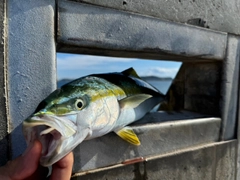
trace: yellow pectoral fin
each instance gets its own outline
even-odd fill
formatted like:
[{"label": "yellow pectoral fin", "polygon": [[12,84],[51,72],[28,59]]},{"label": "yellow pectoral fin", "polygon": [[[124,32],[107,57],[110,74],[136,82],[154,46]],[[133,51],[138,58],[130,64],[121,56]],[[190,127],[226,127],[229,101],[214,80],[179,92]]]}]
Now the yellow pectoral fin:
[{"label": "yellow pectoral fin", "polygon": [[140,141],[135,133],[132,129],[133,128],[127,127],[125,127],[117,131],[115,131],[116,134],[126,141],[134,145],[139,145],[141,144]]}]

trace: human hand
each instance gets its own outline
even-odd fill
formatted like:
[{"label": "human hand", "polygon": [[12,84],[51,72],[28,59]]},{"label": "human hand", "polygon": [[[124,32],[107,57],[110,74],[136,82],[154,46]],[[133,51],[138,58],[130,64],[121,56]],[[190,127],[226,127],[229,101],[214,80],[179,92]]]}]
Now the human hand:
[{"label": "human hand", "polygon": [[[40,142],[36,141],[31,144],[21,156],[13,160],[8,162],[5,166],[0,167],[0,179],[3,180],[42,180],[46,179],[48,172],[48,168],[40,166],[39,164],[39,160],[41,155],[42,146]],[[52,173],[50,179],[51,180],[65,180],[70,179],[72,171],[73,163],[73,153],[71,152],[52,166]]]}]

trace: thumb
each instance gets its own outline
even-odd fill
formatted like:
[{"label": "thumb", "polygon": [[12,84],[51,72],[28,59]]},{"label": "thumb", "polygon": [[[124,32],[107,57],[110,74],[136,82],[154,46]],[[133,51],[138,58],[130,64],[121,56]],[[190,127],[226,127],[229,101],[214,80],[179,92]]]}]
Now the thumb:
[{"label": "thumb", "polygon": [[32,175],[37,170],[39,163],[41,152],[42,147],[40,142],[39,141],[35,141],[29,146],[23,154],[23,155],[17,158],[12,161],[10,161],[3,167],[1,167],[0,172],[0,174],[5,175],[6,179],[14,179],[18,180],[24,179]]}]

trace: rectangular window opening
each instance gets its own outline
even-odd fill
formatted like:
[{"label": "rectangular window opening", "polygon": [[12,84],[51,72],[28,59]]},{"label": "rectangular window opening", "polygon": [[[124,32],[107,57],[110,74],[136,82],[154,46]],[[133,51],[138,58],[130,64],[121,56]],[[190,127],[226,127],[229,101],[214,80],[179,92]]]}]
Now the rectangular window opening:
[{"label": "rectangular window opening", "polygon": [[[156,155],[161,155],[183,149],[219,141],[219,134],[221,125],[221,121],[219,109],[220,99],[220,79],[221,63],[217,62],[197,62],[199,63],[173,61],[153,60],[147,60],[132,58],[121,58],[97,56],[69,54],[57,53],[57,61],[58,87],[74,79],[91,74],[97,73],[120,72],[130,67],[135,69],[138,75],[160,90],[162,93],[166,94],[167,100],[154,108],[151,112],[146,114],[144,117],[130,125],[140,140],[141,144],[137,149],[140,157],[149,158]],[[74,173],[82,172],[123,162],[127,159],[135,158],[135,155],[132,156],[129,148],[130,144],[117,137],[112,133],[84,142],[74,150],[75,156],[81,158],[81,161],[76,161]],[[105,158],[106,152],[118,152],[110,156],[96,166],[95,165],[97,160],[92,159],[90,164],[87,157],[92,158],[97,154]],[[123,152],[119,151],[119,147],[129,150]],[[94,150],[89,152],[89,147]],[[104,148],[98,149],[99,145]]]},{"label": "rectangular window opening", "polygon": [[[164,121],[188,119],[211,117],[220,117],[219,106],[219,101],[220,95],[218,90],[220,87],[220,81],[219,72],[221,68],[221,64],[219,63],[204,62],[196,63],[183,63],[179,61],[154,60],[146,59],[130,58],[112,57],[62,53],[57,53],[57,84],[58,88],[67,83],[75,79],[92,74],[120,72],[131,67],[133,67],[141,78],[149,83],[158,89],[167,96],[167,102],[164,102],[154,108],[151,112],[159,111],[161,118],[155,121]],[[148,117],[142,121],[136,122],[136,124],[150,122]],[[154,113],[151,114],[155,117],[151,118],[156,120]]]}]

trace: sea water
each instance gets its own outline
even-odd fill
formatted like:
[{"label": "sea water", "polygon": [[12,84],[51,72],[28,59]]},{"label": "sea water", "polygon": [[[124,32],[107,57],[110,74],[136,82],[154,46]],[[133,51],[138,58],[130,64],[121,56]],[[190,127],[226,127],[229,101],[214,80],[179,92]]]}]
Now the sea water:
[{"label": "sea water", "polygon": [[148,80],[146,81],[155,87],[159,90],[164,94],[166,94],[172,82],[172,80]]}]

